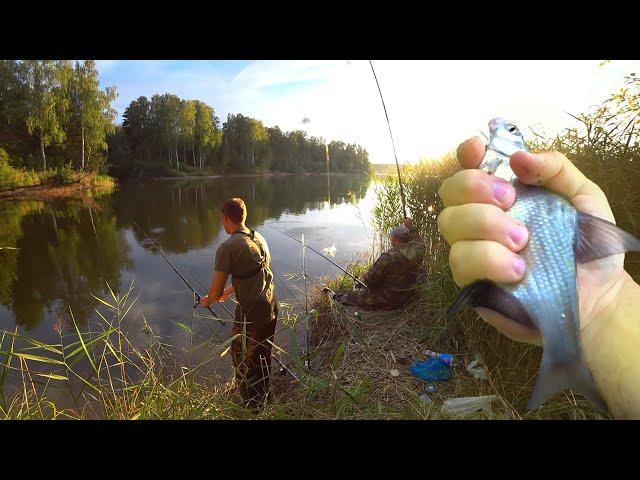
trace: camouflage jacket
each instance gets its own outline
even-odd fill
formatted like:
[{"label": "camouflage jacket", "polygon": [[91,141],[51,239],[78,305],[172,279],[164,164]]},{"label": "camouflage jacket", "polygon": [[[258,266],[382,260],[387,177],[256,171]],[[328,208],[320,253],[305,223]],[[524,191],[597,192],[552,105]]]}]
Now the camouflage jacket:
[{"label": "camouflage jacket", "polygon": [[426,246],[415,230],[412,228],[412,238],[408,243],[397,246],[382,254],[364,275],[363,280],[370,289],[380,292],[386,301],[395,306],[401,306],[411,295],[415,286],[417,278],[420,273],[426,250]]}]

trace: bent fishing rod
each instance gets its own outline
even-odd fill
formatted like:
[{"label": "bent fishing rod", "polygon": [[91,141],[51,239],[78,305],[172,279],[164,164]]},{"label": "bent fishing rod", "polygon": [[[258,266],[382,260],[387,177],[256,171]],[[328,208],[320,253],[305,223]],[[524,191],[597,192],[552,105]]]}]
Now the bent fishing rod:
[{"label": "bent fishing rod", "polygon": [[392,146],[396,165],[402,204],[404,216],[404,218],[407,218],[406,204],[402,180],[394,142],[392,134],[391,127],[386,107],[384,101],[379,83],[371,60],[369,60],[370,65],[378,88],[384,111],[391,139]]},{"label": "bent fishing rod", "polygon": [[280,230],[275,229],[269,226],[269,228],[280,233],[305,246],[318,255],[328,261],[359,284],[367,289],[367,285],[359,279],[350,273],[345,269],[312,247],[298,239]]},{"label": "bent fishing rod", "polygon": [[[174,271],[194,294],[198,302],[194,307],[195,308],[199,303],[202,297],[191,285],[180,272],[173,264],[164,254],[156,242],[153,241],[137,223],[134,219],[133,221],[134,225],[138,228],[145,237],[160,254],[165,261],[169,264]],[[216,320],[218,320],[220,324],[224,326],[224,322],[222,320],[213,310],[211,306],[207,307],[207,308]]]}]

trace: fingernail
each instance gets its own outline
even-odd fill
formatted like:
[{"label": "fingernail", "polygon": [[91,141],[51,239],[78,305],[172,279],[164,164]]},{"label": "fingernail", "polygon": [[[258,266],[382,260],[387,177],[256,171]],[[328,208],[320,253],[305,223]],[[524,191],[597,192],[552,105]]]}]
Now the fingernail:
[{"label": "fingernail", "polygon": [[521,257],[517,256],[515,256],[512,260],[512,267],[514,271],[518,276],[519,277],[523,274],[526,268],[526,265],[524,261]]},{"label": "fingernail", "polygon": [[528,234],[526,227],[522,225],[516,225],[511,227],[508,233],[513,242],[517,245],[522,245],[525,241]]},{"label": "fingernail", "polygon": [[514,167],[518,171],[518,175],[522,175],[528,177],[532,175],[531,167],[528,163],[532,161],[535,157],[534,155],[526,151],[522,150],[515,153],[511,158],[515,157]]},{"label": "fingernail", "polygon": [[510,193],[514,188],[508,183],[502,180],[498,180],[493,183],[492,189],[494,197],[501,202],[505,201]]}]

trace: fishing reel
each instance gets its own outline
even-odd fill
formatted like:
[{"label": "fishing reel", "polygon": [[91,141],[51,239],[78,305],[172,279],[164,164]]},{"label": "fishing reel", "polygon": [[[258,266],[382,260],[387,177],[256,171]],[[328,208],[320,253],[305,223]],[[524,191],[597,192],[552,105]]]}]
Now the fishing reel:
[{"label": "fishing reel", "polygon": [[201,297],[198,293],[194,291],[194,299],[196,300],[193,306],[193,309],[195,309],[199,307],[200,305]]}]

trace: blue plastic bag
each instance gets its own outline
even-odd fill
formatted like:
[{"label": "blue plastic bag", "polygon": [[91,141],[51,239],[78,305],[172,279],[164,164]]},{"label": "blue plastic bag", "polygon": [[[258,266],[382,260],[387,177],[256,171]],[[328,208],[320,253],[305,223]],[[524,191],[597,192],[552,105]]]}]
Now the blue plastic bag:
[{"label": "blue plastic bag", "polygon": [[446,358],[438,357],[431,357],[424,361],[418,361],[409,367],[409,371],[415,376],[426,381],[440,381],[452,378],[451,362],[453,357],[450,355],[445,354]]}]

